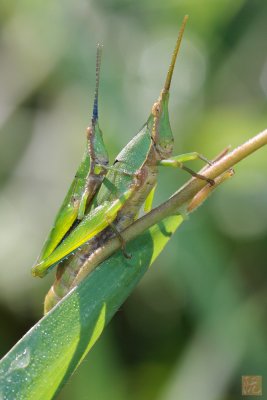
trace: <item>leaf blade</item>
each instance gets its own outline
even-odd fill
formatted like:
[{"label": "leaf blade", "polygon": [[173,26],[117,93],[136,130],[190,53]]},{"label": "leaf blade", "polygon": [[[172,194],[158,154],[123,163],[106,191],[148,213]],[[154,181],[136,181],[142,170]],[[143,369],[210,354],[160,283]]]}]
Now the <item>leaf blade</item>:
[{"label": "leaf blade", "polygon": [[127,247],[133,256],[131,260],[126,260],[119,250],[99,266],[77,287],[26,334],[0,362],[0,398],[7,399],[52,399],[71,375],[99,337],[106,325],[140,280],[151,264],[163,249],[174,232],[183,221],[182,217],[176,215],[165,219],[128,243]]}]

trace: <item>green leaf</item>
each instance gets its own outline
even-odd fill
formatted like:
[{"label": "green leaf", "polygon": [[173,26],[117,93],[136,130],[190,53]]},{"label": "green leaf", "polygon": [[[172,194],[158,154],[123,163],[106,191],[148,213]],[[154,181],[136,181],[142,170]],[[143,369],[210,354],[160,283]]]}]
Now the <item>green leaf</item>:
[{"label": "green leaf", "polygon": [[94,270],[80,285],[72,290],[56,307],[43,318],[20,340],[0,362],[0,399],[10,399],[14,400],[25,399],[29,400],[52,399],[55,395],[66,382],[101,334],[105,326],[132,291],[151,264],[162,250],[174,232],[183,221],[182,216],[173,216],[167,218],[127,244],[127,251],[131,252],[132,258],[128,260],[118,251]]}]

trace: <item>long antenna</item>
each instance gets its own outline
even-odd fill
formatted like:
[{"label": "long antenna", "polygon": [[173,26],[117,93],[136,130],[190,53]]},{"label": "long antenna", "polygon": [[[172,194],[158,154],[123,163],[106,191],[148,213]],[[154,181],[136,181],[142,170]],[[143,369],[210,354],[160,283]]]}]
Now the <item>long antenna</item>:
[{"label": "long antenna", "polygon": [[166,79],[164,87],[164,91],[167,92],[169,91],[171,83],[171,81],[177,57],[180,47],[186,24],[189,17],[188,15],[185,15],[183,19],[182,23],[178,36],[175,47],[172,57],[171,62]]},{"label": "long antenna", "polygon": [[101,60],[103,45],[102,45],[98,43],[97,45],[96,64],[96,80],[95,91],[93,108],[93,112],[92,121],[93,123],[97,121],[98,117],[98,98],[99,84],[100,70],[101,64]]}]

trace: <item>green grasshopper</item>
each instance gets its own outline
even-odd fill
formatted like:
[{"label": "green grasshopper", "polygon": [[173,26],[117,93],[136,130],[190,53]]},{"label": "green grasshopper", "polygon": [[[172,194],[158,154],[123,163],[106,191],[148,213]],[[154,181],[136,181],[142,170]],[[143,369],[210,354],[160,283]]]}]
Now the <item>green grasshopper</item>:
[{"label": "green grasshopper", "polygon": [[[126,252],[122,231],[136,220],[143,203],[147,212],[151,208],[154,192],[156,185],[159,166],[168,166],[182,168],[198,178],[203,179],[213,186],[213,181],[190,170],[183,163],[197,158],[209,163],[205,157],[195,152],[171,157],[174,140],[170,125],[168,112],[169,92],[173,73],[183,34],[188,17],[185,16],[178,37],[164,86],[159,98],[153,106],[147,121],[138,133],[117,156],[113,166],[108,167],[100,162],[95,163],[94,168],[88,169],[88,160],[86,173],[82,175],[83,182],[80,186],[78,211],[70,228],[65,229],[65,238],[60,233],[58,242],[53,238],[53,249],[42,253],[33,269],[33,275],[44,276],[48,270],[59,263],[56,281],[46,297],[45,304],[46,311],[52,308],[69,290],[78,272],[84,263],[96,249],[115,234],[119,237],[125,256],[129,257]],[[66,213],[69,203],[70,195],[68,194],[60,210],[56,221],[60,220],[62,213]],[[101,181],[92,194],[88,182],[97,180]],[[93,112],[92,125],[92,132],[95,133],[94,114]],[[95,146],[99,149],[97,139],[95,137]],[[104,145],[101,150],[106,155]],[[87,197],[86,204],[82,198]],[[83,218],[79,223],[78,217]],[[73,188],[69,193],[73,194]],[[101,135],[101,145],[103,143]],[[89,155],[94,154],[94,150]]]},{"label": "green grasshopper", "polygon": [[[93,110],[91,124],[87,129],[87,138],[86,147],[83,158],[79,166],[69,190],[57,214],[51,231],[44,245],[37,262],[38,263],[50,256],[58,245],[73,226],[76,221],[83,218],[87,204],[89,204],[100,185],[107,171],[106,167],[109,161],[107,152],[103,140],[103,136],[98,123],[98,100],[99,78],[101,59],[101,52],[102,48],[99,44],[97,47],[96,70],[96,83]],[[33,274],[40,275],[34,268]]]}]

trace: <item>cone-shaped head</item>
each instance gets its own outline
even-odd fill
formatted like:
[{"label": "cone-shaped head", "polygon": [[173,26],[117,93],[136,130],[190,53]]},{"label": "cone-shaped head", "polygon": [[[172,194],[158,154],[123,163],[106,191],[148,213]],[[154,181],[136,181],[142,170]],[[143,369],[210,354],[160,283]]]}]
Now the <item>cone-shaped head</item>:
[{"label": "cone-shaped head", "polygon": [[173,145],[173,136],[169,120],[168,104],[169,98],[169,91],[176,61],[179,50],[188,16],[186,15],[183,20],[182,25],[179,32],[174,51],[172,57],[170,66],[167,75],[164,87],[157,102],[153,104],[152,111],[153,123],[152,134],[152,138],[155,144],[156,149],[160,155],[161,159],[166,158],[172,153]]}]

